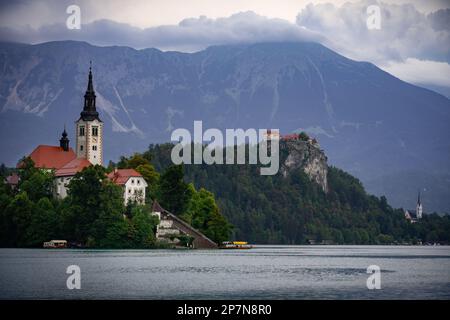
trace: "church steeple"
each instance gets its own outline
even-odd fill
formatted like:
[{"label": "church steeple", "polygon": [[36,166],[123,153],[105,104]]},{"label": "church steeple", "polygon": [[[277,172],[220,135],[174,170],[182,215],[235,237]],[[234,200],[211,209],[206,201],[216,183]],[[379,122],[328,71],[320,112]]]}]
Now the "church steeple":
[{"label": "church steeple", "polygon": [[79,114],[81,115],[81,119],[85,121],[91,121],[95,119],[101,121],[99,118],[99,114],[96,109],[96,97],[93,85],[92,67],[92,63],[90,62],[89,74],[88,79],[88,84],[87,89],[84,96],[84,104],[83,111]]},{"label": "church steeple", "polygon": [[100,120],[98,111],[96,109],[96,95],[94,90],[92,69],[92,65],[90,65],[88,79],[87,89],[84,96],[84,106],[79,118],[76,122],[76,152],[77,158],[85,158],[93,164],[97,164],[102,165],[103,157],[103,122]]},{"label": "church steeple", "polygon": [[422,217],[423,211],[422,202],[421,204],[420,189],[418,192],[418,198],[416,208],[416,217],[417,219],[421,219]]},{"label": "church steeple", "polygon": [[64,125],[64,130],[62,134],[62,136],[60,140],[60,147],[65,151],[69,151],[69,141],[71,141],[67,138],[68,134],[67,134],[65,126]]}]

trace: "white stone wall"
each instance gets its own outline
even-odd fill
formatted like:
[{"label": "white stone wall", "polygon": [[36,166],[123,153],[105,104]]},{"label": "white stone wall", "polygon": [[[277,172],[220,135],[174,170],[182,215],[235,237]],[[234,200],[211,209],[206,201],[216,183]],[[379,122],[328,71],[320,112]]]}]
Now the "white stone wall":
[{"label": "white stone wall", "polygon": [[56,177],[54,181],[55,188],[54,193],[56,198],[62,199],[66,197],[68,188],[67,187],[70,181],[73,177],[74,176],[68,176],[66,177]]},{"label": "white stone wall", "polygon": [[125,182],[124,191],[124,201],[126,205],[129,201],[133,201],[138,203],[139,204],[145,204],[145,200],[147,183],[143,177],[130,177],[126,183]]}]

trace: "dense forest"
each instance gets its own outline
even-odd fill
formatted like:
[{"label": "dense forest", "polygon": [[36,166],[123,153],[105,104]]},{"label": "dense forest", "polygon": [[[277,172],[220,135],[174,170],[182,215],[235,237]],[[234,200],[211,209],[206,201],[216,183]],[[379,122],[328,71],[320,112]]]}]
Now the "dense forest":
[{"label": "dense forest", "polygon": [[[273,176],[261,176],[257,165],[203,165],[185,165],[185,180],[198,188],[204,188],[215,194],[221,213],[234,225],[232,238],[245,240],[254,243],[287,244],[304,244],[312,242],[318,243],[322,242],[340,244],[381,244],[433,242],[450,243],[450,217],[436,214],[427,214],[417,223],[411,223],[405,219],[403,210],[390,207],[385,197],[377,197],[367,194],[361,182],[349,174],[335,167],[329,167],[328,177],[329,193],[324,193],[318,184],[311,181],[301,168],[291,172],[285,177],[279,173]],[[157,170],[164,170],[170,163],[171,143],[151,146],[143,155],[150,160]],[[282,143],[280,149],[281,164],[287,155]]]},{"label": "dense forest", "polygon": [[[350,244],[385,244],[450,243],[450,217],[427,213],[419,222],[413,224],[405,219],[403,210],[390,207],[384,196],[380,198],[367,194],[359,180],[337,168],[328,167],[328,192],[324,192],[319,185],[311,181],[301,168],[291,171],[285,176],[280,173],[273,176],[259,175],[259,166],[246,164],[234,165],[173,165],[170,157],[173,144],[152,144],[147,151],[127,157],[122,157],[118,163],[110,163],[107,168],[93,166],[86,168],[72,179],[69,185],[68,197],[62,200],[55,199],[52,194],[54,177],[52,173],[36,169],[30,159],[23,159],[24,164],[18,171],[20,178],[19,186],[13,190],[5,183],[0,184],[0,247],[30,247],[41,246],[44,241],[61,238],[89,247],[108,248],[153,248],[163,246],[155,238],[155,229],[158,222],[151,214],[151,204],[156,198],[164,208],[177,215],[218,243],[229,239],[242,240],[260,244],[300,244],[315,243]],[[142,206],[131,203],[125,206],[123,202],[122,189],[107,179],[105,174],[116,168],[132,168],[141,173],[149,185],[146,195],[146,205]],[[1,166],[0,179],[4,179],[12,170]],[[281,164],[287,155],[282,143],[280,149]]]}]

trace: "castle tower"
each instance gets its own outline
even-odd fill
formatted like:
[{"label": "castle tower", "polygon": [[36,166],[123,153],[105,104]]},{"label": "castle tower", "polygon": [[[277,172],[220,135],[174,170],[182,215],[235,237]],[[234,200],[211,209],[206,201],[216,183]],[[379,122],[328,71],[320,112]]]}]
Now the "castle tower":
[{"label": "castle tower", "polygon": [[88,84],[86,92],[84,96],[84,106],[79,119],[76,123],[76,153],[78,158],[85,158],[95,165],[97,164],[102,165],[103,155],[103,122],[99,119],[99,114],[96,109],[96,95],[93,86],[92,73],[92,69],[90,65],[89,71]]},{"label": "castle tower", "polygon": [[420,190],[418,193],[418,199],[416,207],[416,217],[417,219],[421,219],[422,217],[422,209],[423,211],[420,197]]}]

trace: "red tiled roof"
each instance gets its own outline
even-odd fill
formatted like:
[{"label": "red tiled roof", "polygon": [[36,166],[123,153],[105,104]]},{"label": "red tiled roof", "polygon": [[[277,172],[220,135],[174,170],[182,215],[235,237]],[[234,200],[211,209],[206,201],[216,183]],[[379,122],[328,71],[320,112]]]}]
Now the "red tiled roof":
[{"label": "red tiled roof", "polygon": [[39,145],[29,156],[34,162],[37,168],[57,169],[61,168],[65,165],[77,157],[72,148],[70,148],[69,151],[64,151],[62,147],[57,146]]},{"label": "red tiled roof", "polygon": [[280,138],[283,140],[295,140],[299,139],[299,135],[297,134],[287,134],[289,135],[284,135]]},{"label": "red tiled roof", "polygon": [[83,158],[76,158],[71,161],[56,171],[55,176],[59,177],[64,176],[72,176],[81,171],[86,167],[93,165],[87,159]]},{"label": "red tiled roof", "polygon": [[116,184],[120,185],[124,185],[128,180],[131,177],[143,177],[140,173],[133,169],[118,169],[108,174],[108,178]]}]

